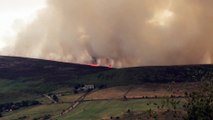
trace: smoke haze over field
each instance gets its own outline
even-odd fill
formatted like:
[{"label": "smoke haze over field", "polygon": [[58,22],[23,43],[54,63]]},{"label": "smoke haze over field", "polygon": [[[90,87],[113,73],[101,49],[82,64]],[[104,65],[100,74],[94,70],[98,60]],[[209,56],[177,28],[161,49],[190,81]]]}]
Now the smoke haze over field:
[{"label": "smoke haze over field", "polygon": [[103,65],[112,65],[115,67],[123,67],[147,65],[163,65],[186,64],[212,63],[213,55],[213,13],[213,0],[48,0],[47,7],[39,11],[37,16],[32,22],[27,24],[20,30],[18,32],[15,42],[9,45],[0,52],[3,54],[41,58],[65,61],[88,64],[91,63],[97,63]]}]

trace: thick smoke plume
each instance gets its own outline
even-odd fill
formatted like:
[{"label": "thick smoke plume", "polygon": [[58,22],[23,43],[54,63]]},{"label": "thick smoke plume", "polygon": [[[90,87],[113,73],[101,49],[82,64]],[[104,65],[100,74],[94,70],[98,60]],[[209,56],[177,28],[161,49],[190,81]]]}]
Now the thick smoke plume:
[{"label": "thick smoke plume", "polygon": [[213,13],[213,0],[48,0],[48,7],[40,11],[39,12],[37,17],[33,22],[28,24],[23,30],[19,31],[14,45],[9,47],[8,54],[13,55],[50,59],[88,64],[91,63],[97,63],[103,65],[112,65],[115,67],[125,67],[147,65],[159,65],[190,64],[211,63],[213,56]]}]

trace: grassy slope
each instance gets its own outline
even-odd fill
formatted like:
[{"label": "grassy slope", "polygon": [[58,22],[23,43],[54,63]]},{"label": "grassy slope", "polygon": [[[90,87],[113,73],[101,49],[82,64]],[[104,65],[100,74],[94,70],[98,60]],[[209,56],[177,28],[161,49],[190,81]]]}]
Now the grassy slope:
[{"label": "grassy slope", "polygon": [[106,71],[90,75],[85,76],[79,79],[79,83],[80,82],[99,84],[106,84],[112,86],[120,85],[139,84],[143,84],[144,82],[155,83],[166,83],[174,81],[179,82],[184,82],[189,81],[189,82],[193,81],[207,80],[205,79],[212,80],[213,80],[213,65],[188,65],[184,66],[162,66],[144,67],[128,68],[109,70],[111,71]]},{"label": "grassy slope", "polygon": [[68,80],[72,80],[78,78],[79,76],[83,76],[89,74],[103,71],[107,70],[110,68],[100,67],[93,67],[84,65],[68,63],[65,63],[53,61],[44,60],[15,57],[8,57],[0,56],[0,75],[1,79],[18,80],[34,80],[43,79],[47,82],[58,82],[58,83],[62,82],[62,83],[67,81]]},{"label": "grassy slope", "polygon": [[69,107],[69,104],[53,104],[51,105],[41,105],[37,106],[24,109],[8,113],[4,114],[3,113],[4,117],[0,119],[3,120],[10,120],[20,118],[24,116],[28,117],[27,118],[27,120],[33,120],[34,118],[38,118],[42,116],[49,115],[54,116],[58,116],[60,113],[61,112],[65,109]]},{"label": "grassy slope", "polygon": [[116,86],[118,87],[113,87],[100,90],[96,90],[98,91],[92,93],[88,95],[87,96],[85,99],[86,100],[101,99],[123,99],[124,94],[129,90],[130,86]]},{"label": "grassy slope", "polygon": [[77,99],[83,95],[83,93],[81,94],[82,93],[78,94],[71,94],[59,97],[59,100],[60,102],[69,103],[76,101]]},{"label": "grassy slope", "polygon": [[113,69],[109,70],[108,68],[100,67],[93,67],[75,64],[63,63],[52,61],[33,59],[13,57],[0,57],[0,104],[6,102],[21,100],[30,98],[34,98],[41,94],[51,92],[63,88],[69,88],[74,85],[79,84],[106,84],[109,86],[125,85],[134,84],[141,84],[145,82],[160,83],[175,81],[181,82],[188,81],[194,81],[204,79],[212,79],[213,73],[213,65],[200,65],[178,66],[154,67],[139,67],[135,68]]},{"label": "grassy slope", "polygon": [[80,76],[82,76],[96,72],[99,72],[108,70],[108,68],[102,67],[94,67],[77,64],[65,63],[58,62],[45,60],[33,59],[16,57],[12,57],[0,56],[0,103],[11,102],[36,98],[42,95],[42,94],[58,90],[59,89],[64,88],[70,89],[75,83],[76,82],[72,82]]},{"label": "grassy slope", "polygon": [[120,101],[115,101],[117,100],[111,101],[103,101],[85,102],[83,103],[71,113],[69,113],[66,115],[59,118],[59,120],[99,120],[102,118],[108,118],[111,116],[117,116],[121,115],[127,111],[129,109],[132,111],[143,111],[151,109],[156,109],[157,107],[157,105],[151,104],[152,105],[147,105],[147,103],[156,103],[159,105],[161,104],[162,100],[163,99],[144,99],[142,100],[138,100]]},{"label": "grassy slope", "polygon": [[43,80],[31,81],[20,81],[4,80],[0,80],[0,104],[3,103],[10,102],[14,102],[24,100],[28,100],[37,98],[41,96],[43,95],[41,94],[47,93],[53,91],[62,87],[66,87],[68,88],[69,86],[62,85],[58,84],[50,83],[43,82]]},{"label": "grassy slope", "polygon": [[[65,119],[72,119],[76,120],[81,119],[85,120],[88,118],[94,119],[98,119],[104,117],[117,116],[121,115],[128,109],[139,111],[146,110],[150,108],[157,107],[152,105],[148,106],[145,104],[152,101],[157,103],[161,103],[161,99],[152,100],[148,99],[150,100],[140,100],[120,101],[115,101],[117,100],[109,101],[101,101],[89,102],[85,102],[77,108],[77,109],[61,118],[62,120]],[[92,98],[96,98],[97,96],[97,99],[102,98],[101,94],[102,95],[107,98],[123,98],[123,94],[131,87],[137,88],[138,87],[140,88],[145,86],[121,86],[117,87],[114,87],[101,90],[97,91],[93,94],[92,93]],[[37,107],[29,108],[21,110],[18,111],[18,115],[16,111],[9,114],[4,118],[15,118],[15,116],[20,117],[24,116],[28,116],[35,117],[43,116],[46,115],[42,112],[34,113],[37,115],[35,116],[31,114],[29,114],[37,109]],[[76,99],[83,94],[78,94],[74,95],[66,93],[65,96],[58,97],[61,102],[72,102]],[[42,103],[46,104],[50,104],[49,100],[45,98],[43,98],[38,100],[43,102]],[[47,109],[47,111],[49,106],[51,110],[52,109],[50,105],[45,105],[45,107],[39,106],[43,109]],[[58,113],[62,111],[60,108],[52,108]],[[90,95],[85,99],[87,99],[91,97]],[[23,114],[20,113],[24,112],[23,113]],[[55,113],[52,114],[55,115]]]},{"label": "grassy slope", "polygon": [[[11,57],[0,57],[0,103],[10,102],[38,98],[41,94],[55,91],[62,88],[66,89],[73,85],[80,83],[83,84],[106,84],[109,86],[125,85],[134,84],[141,84],[145,82],[160,83],[175,81],[179,82],[190,81],[195,81],[205,79],[212,79],[213,73],[213,65],[204,65],[182,66],[153,67],[123,68],[125,69],[113,69],[106,72],[107,68],[91,67],[87,66],[50,61],[34,59],[30,59]],[[75,110],[73,114],[66,116],[65,119],[70,118],[76,119],[83,115],[82,119],[90,118],[90,117],[95,119],[104,116],[121,114],[125,110],[132,107],[132,105],[135,105],[136,109],[142,109],[146,108],[145,102],[131,101],[126,102],[120,101],[114,101],[110,102],[105,101],[101,102],[86,102],[82,104],[79,108]],[[32,108],[22,111],[20,111],[24,113],[37,108]],[[137,108],[138,105],[141,108]],[[15,116],[18,114],[12,114]],[[101,73],[96,73],[99,71]],[[117,113],[114,111],[118,111]]]}]

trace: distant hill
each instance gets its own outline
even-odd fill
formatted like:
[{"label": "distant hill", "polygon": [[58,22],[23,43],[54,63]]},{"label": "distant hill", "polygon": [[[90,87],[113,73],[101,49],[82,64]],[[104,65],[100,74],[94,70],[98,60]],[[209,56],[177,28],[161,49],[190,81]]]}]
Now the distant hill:
[{"label": "distant hill", "polygon": [[88,83],[104,84],[113,85],[111,86],[118,85],[122,85],[139,84],[143,84],[144,82],[153,83],[159,83],[178,82],[193,82],[203,80],[213,80],[213,65],[182,65],[178,66],[152,66],[140,67],[128,68],[116,69],[108,71],[101,72],[96,74],[88,75],[83,77],[78,81],[82,81],[86,79],[87,79]]},{"label": "distant hill", "polygon": [[166,83],[174,81],[177,82],[190,82],[204,80],[213,80],[213,65],[196,65],[174,66],[161,66],[141,67],[129,68],[113,69],[105,67],[97,67],[70,63],[66,63],[46,60],[26,58],[4,56],[0,56],[0,103],[3,103],[13,101],[17,101],[29,99],[30,100],[38,97],[45,93],[56,91],[61,89],[65,89],[72,90],[73,87],[80,84],[93,84],[97,86],[103,85],[110,86],[132,85],[136,85],[145,83]]},{"label": "distant hill", "polygon": [[78,82],[97,83],[107,83],[112,85],[116,83],[121,84],[136,84],[146,82],[151,82],[162,83],[174,81],[179,82],[203,80],[204,79],[213,79],[213,65],[191,65],[169,66],[155,66],[135,67],[131,68],[111,69],[107,67],[102,67],[86,65],[60,62],[54,61],[37,59],[17,57],[0,56],[0,79],[17,80],[39,80],[41,79],[45,81],[52,82],[62,83],[68,81],[78,83]]},{"label": "distant hill", "polygon": [[66,63],[53,61],[37,59],[17,57],[4,56],[0,56],[0,103],[10,102],[14,101],[29,100],[36,98],[42,95],[42,94],[58,90],[59,89],[69,88],[71,91],[71,87],[79,83],[75,83],[78,78],[87,75],[100,72],[106,71],[112,69],[105,67],[94,67],[87,65],[76,64],[70,63]]},{"label": "distant hill", "polygon": [[87,65],[76,64],[70,63],[66,63],[53,61],[37,59],[27,58],[18,57],[0,56],[0,79],[18,80],[20,79],[22,80],[23,78],[27,79],[44,79],[47,81],[54,81],[56,82],[75,79],[79,76],[83,76],[85,75],[108,70],[110,69],[106,67],[94,67]]}]

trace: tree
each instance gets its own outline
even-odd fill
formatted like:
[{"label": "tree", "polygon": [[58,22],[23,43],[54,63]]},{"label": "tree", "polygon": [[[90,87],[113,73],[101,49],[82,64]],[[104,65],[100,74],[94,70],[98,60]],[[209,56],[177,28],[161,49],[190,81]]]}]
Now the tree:
[{"label": "tree", "polygon": [[190,93],[185,93],[187,98],[187,102],[184,106],[187,112],[187,116],[184,118],[187,120],[212,120],[213,116],[213,81],[202,81],[202,85],[199,91],[194,92]]},{"label": "tree", "polygon": [[106,84],[102,84],[98,86],[99,89],[103,89],[108,87],[107,86]]},{"label": "tree", "polygon": [[52,96],[52,97],[54,101],[58,102],[59,100],[57,96],[55,95]]},{"label": "tree", "polygon": [[76,90],[80,88],[82,86],[80,84],[76,84],[74,87],[75,90],[76,88]]}]

